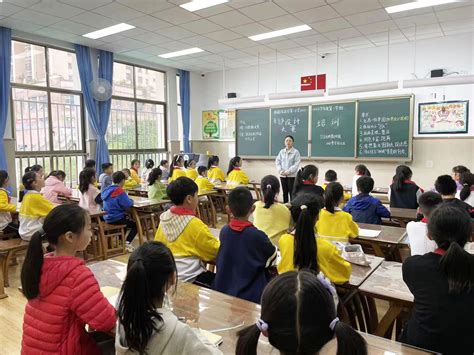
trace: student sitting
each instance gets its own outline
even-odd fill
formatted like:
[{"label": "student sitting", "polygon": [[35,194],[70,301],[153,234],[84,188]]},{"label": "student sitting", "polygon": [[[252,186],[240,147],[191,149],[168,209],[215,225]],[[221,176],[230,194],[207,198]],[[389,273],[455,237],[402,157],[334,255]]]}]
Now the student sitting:
[{"label": "student sitting", "polygon": [[332,183],[327,186],[325,193],[325,208],[321,210],[319,219],[316,225],[316,230],[319,238],[324,238],[330,241],[337,241],[345,243],[349,243],[349,238],[357,238],[359,231],[358,225],[353,221],[352,216],[348,213],[343,211],[338,207],[341,203],[343,199],[343,188],[341,184],[337,183]]},{"label": "student sitting", "polygon": [[297,194],[301,192],[310,193],[316,194],[322,198],[324,194],[324,189],[316,184],[318,180],[319,169],[314,165],[309,164],[299,170],[296,177],[295,182],[293,189],[293,198],[297,196]]},{"label": "student sitting", "polygon": [[440,193],[443,200],[443,203],[448,204],[466,211],[474,218],[474,211],[470,205],[456,198],[455,199],[456,191],[456,184],[454,180],[448,175],[439,176],[435,182],[435,189]]},{"label": "student sitting", "polygon": [[462,249],[470,238],[472,229],[469,214],[448,204],[442,204],[433,211],[428,222],[428,236],[436,242],[438,248],[430,253],[409,257],[403,264],[403,279],[414,296],[414,308],[400,338],[402,342],[437,353],[462,355],[461,354],[474,354],[474,342],[472,321],[474,317],[474,256]]},{"label": "student sitting", "polygon": [[257,201],[255,204],[255,210],[253,214],[254,221],[254,225],[268,236],[273,244],[277,246],[280,238],[283,234],[287,233],[291,223],[291,215],[289,209],[284,205],[278,202],[277,200],[280,190],[280,183],[277,177],[270,175],[266,175],[261,181],[261,186],[263,198],[263,201]]},{"label": "student sitting", "polygon": [[208,176],[208,168],[205,166],[199,166],[197,170],[199,176],[195,179],[195,183],[197,184],[198,188],[198,194],[202,194],[204,192],[211,191],[213,190],[215,185],[209,181]]},{"label": "student sitting", "polygon": [[460,180],[461,184],[462,184],[462,188],[459,192],[459,199],[470,205],[472,207],[474,207],[474,174],[468,172],[463,174]]},{"label": "student sitting", "polygon": [[20,207],[19,218],[19,233],[22,239],[28,241],[30,240],[34,233],[41,229],[43,224],[44,219],[55,206],[40,193],[43,186],[44,188],[44,180],[42,176],[32,171],[30,171],[23,176],[22,181],[25,188],[25,194]]},{"label": "student sitting", "polygon": [[355,166],[355,175],[353,176],[352,185],[352,197],[356,196],[358,193],[356,181],[362,176],[366,176],[371,177],[371,174],[369,170],[366,166],[362,164],[359,164]]},{"label": "student sitting", "polygon": [[419,207],[424,218],[420,221],[412,221],[407,224],[406,229],[409,244],[410,244],[411,255],[423,255],[436,249],[436,243],[428,237],[427,226],[428,221],[435,207],[442,203],[442,198],[438,193],[430,191],[422,194],[419,199]]},{"label": "student sitting", "polygon": [[96,180],[96,171],[91,168],[85,168],[79,175],[79,190],[81,193],[80,201],[79,202],[79,206],[85,209],[91,214],[97,214],[101,212],[101,205],[102,201],[101,197],[100,192],[95,186]]},{"label": "student sitting", "polygon": [[60,170],[56,170],[51,172],[45,181],[45,185],[41,191],[41,192],[45,198],[54,204],[60,204],[58,197],[59,194],[65,197],[72,197],[72,189],[65,186],[64,182],[66,177],[65,172]]},{"label": "student sitting", "polygon": [[148,181],[148,177],[155,164],[153,160],[151,159],[147,159],[145,163],[145,170],[144,168],[141,175],[141,179],[143,182],[147,182]]},{"label": "student sitting", "polygon": [[210,288],[215,276],[212,272],[206,271],[203,263],[207,261],[213,261],[216,259],[220,243],[212,234],[207,225],[195,216],[195,212],[198,205],[198,188],[195,182],[186,177],[181,177],[169,184],[166,191],[174,206],[160,216],[160,224],[154,240],[162,242],[170,248],[176,260],[179,280],[187,282],[193,282]]},{"label": "student sitting", "polygon": [[96,161],[92,159],[87,159],[85,163],[84,169],[89,168],[91,168],[95,170],[96,165]]},{"label": "student sitting", "polygon": [[460,180],[461,180],[462,175],[466,173],[470,173],[470,171],[467,167],[460,165],[453,167],[452,172],[452,177],[456,183],[457,188],[457,192],[459,192],[462,188],[463,186]]},{"label": "student sitting", "polygon": [[326,279],[307,271],[287,272],[275,278],[268,284],[263,293],[261,303],[261,314],[256,323],[239,331],[235,355],[256,355],[260,334],[268,338],[272,346],[277,349],[283,354],[319,354],[321,349],[335,338],[337,339],[337,355],[367,355],[367,345],[362,336],[348,325],[340,321],[337,317],[334,296],[336,292]]},{"label": "student sitting", "polygon": [[249,183],[249,179],[247,175],[241,169],[243,162],[242,164],[242,160],[238,155],[230,160],[227,175],[227,183],[233,185],[246,185]]},{"label": "student sitting", "polygon": [[223,227],[220,233],[220,246],[216,261],[217,272],[214,284],[215,290],[256,303],[260,302],[261,295],[267,283],[266,269],[274,265],[277,255],[277,249],[270,241],[267,235],[253,226],[248,220],[254,210],[252,193],[245,187],[238,187],[230,192],[228,200],[228,209],[233,218],[229,224]]},{"label": "student sitting", "polygon": [[[37,165],[37,164],[30,167],[25,168],[24,173],[33,172],[37,173],[43,180],[44,178],[44,173],[43,168],[41,165]],[[22,184],[20,184],[19,189],[19,202],[22,202],[25,192],[25,186]]]},{"label": "student sitting", "polygon": [[162,176],[162,172],[160,168],[155,168],[150,171],[148,178],[148,198],[158,200],[162,200],[167,198],[166,193],[166,187],[161,181]]},{"label": "student sitting", "polygon": [[168,180],[170,175],[169,170],[169,164],[168,160],[161,160],[160,165],[159,167],[162,172],[162,178],[165,182],[166,181]]},{"label": "student sitting", "polygon": [[11,198],[7,188],[9,185],[9,179],[8,172],[0,169],[0,231],[3,231],[4,234],[13,233],[18,233],[18,224],[12,222],[12,213],[15,213],[17,210],[17,206],[11,203]]},{"label": "student sitting", "polygon": [[113,184],[112,180],[113,168],[113,164],[111,163],[103,163],[102,165],[102,169],[103,173],[99,176],[99,183],[102,191],[108,187]]},{"label": "student sitting", "polygon": [[124,186],[123,186],[125,190],[128,190],[136,187],[141,183],[137,183],[136,180],[132,179],[131,174],[131,170],[126,168],[122,170],[123,175],[124,173],[125,178],[125,182]]},{"label": "student sitting", "polygon": [[217,156],[212,156],[209,158],[208,165],[208,176],[210,181],[215,184],[219,184],[225,181],[225,175],[223,171],[219,166],[219,157]]},{"label": "student sitting", "polygon": [[200,334],[199,329],[192,328],[184,322],[179,321],[177,316],[170,309],[165,306],[165,301],[169,294],[176,291],[177,273],[175,261],[171,252],[163,243],[152,241],[145,243],[134,251],[129,258],[126,277],[121,290],[121,295],[118,307],[118,324],[115,345],[117,355],[136,354],[161,355],[177,355],[198,354],[209,355],[223,353]]},{"label": "student sitting", "polygon": [[131,167],[129,171],[130,178],[135,182],[135,185],[137,185],[141,183],[140,174],[139,176],[140,161],[137,159],[133,159],[131,162]]},{"label": "student sitting", "polygon": [[345,206],[344,205],[343,211],[350,213],[354,221],[359,223],[378,224],[382,223],[381,217],[390,218],[390,212],[382,204],[380,200],[375,198],[370,195],[374,186],[374,181],[371,177],[363,176],[357,180],[358,194],[357,196],[351,198]]},{"label": "student sitting", "polygon": [[169,176],[169,182],[175,181],[176,180],[180,177],[185,177],[186,175],[186,171],[184,167],[184,159],[182,156],[176,155],[173,159],[170,169]]},{"label": "student sitting", "polygon": [[344,283],[349,280],[351,273],[351,265],[343,259],[337,247],[329,241],[316,237],[314,229],[321,208],[319,198],[313,194],[302,193],[292,201],[291,214],[296,224],[295,230],[293,234],[286,234],[281,237],[279,242],[279,246],[281,254],[281,260],[278,266],[278,272],[281,274],[289,271],[307,269],[317,272],[321,271],[330,280],[335,283]]},{"label": "student sitting", "polygon": [[186,174],[186,176],[194,181],[198,176],[198,173],[196,169],[196,163],[195,161],[191,159],[191,160],[185,162]]},{"label": "student sitting", "polygon": [[[44,222],[42,231],[37,231],[31,239],[21,272],[22,291],[28,301],[25,310],[23,326],[22,354],[97,354],[101,353],[90,333],[86,332],[85,324],[88,324],[91,328],[101,332],[113,332],[116,324],[115,309],[103,295],[93,274],[82,259],[76,257],[76,253],[86,249],[92,237],[90,216],[84,209],[74,204],[65,204],[57,207],[49,213]],[[46,241],[55,248],[55,252],[44,255],[42,243]]]},{"label": "student sitting", "polygon": [[398,208],[413,209],[418,209],[418,200],[420,196],[424,191],[417,184],[411,180],[413,174],[411,169],[405,165],[399,165],[396,169],[396,173],[393,179],[393,182],[390,186],[388,193],[388,198],[390,202],[390,207]]},{"label": "student sitting", "polygon": [[[327,170],[325,174],[325,180],[323,184],[322,185],[323,190],[326,190],[327,185],[332,182],[339,182],[336,180],[338,180],[336,171],[332,170]],[[351,194],[347,192],[344,191],[344,202],[348,201],[351,197]]]},{"label": "student sitting", "polygon": [[125,184],[125,174],[121,171],[119,171],[114,173],[112,177],[113,181],[113,184],[101,192],[101,197],[103,201],[103,208],[106,213],[104,219],[107,223],[115,225],[126,225],[129,231],[126,241],[126,247],[127,251],[132,252],[134,249],[132,245],[132,242],[137,233],[137,228],[136,224],[127,214],[127,210],[133,207],[133,200],[130,199],[123,188]]}]

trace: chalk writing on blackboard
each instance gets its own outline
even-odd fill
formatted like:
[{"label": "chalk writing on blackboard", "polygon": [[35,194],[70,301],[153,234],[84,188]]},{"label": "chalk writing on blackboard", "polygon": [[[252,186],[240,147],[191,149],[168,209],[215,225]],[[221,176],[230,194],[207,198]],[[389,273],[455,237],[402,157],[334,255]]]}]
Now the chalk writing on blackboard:
[{"label": "chalk writing on blackboard", "polygon": [[[287,116],[289,115],[302,113],[306,113],[308,109],[307,107],[303,108],[294,108],[276,109],[272,110],[273,121],[273,125],[278,126],[278,131],[282,133],[296,133],[296,127],[301,124],[300,118],[292,118]],[[279,117],[277,116],[284,115],[284,117]]]},{"label": "chalk writing on blackboard", "polygon": [[262,130],[261,129],[260,124],[252,123],[250,124],[243,120],[240,120],[239,125],[239,137],[244,141],[251,142],[255,142],[259,137],[263,136]]}]

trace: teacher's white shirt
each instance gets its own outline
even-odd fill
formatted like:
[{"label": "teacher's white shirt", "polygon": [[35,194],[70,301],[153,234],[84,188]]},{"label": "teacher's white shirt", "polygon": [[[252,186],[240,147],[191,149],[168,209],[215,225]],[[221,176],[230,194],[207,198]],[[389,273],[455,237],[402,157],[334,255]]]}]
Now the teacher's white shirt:
[{"label": "teacher's white shirt", "polygon": [[289,173],[288,175],[282,177],[296,177],[297,172],[300,166],[301,159],[299,151],[293,147],[290,149],[285,148],[280,151],[275,161],[278,172],[281,176],[282,171],[288,171]]}]

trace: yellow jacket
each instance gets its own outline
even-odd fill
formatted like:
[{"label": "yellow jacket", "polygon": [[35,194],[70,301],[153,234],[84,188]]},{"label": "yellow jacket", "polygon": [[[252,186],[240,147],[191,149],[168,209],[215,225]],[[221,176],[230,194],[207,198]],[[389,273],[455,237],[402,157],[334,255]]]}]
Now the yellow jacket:
[{"label": "yellow jacket", "polygon": [[186,172],[185,173],[187,177],[193,180],[194,180],[198,177],[198,173],[196,169],[186,169]]},{"label": "yellow jacket", "polygon": [[141,183],[138,183],[130,177],[126,180],[125,179],[124,189],[127,190],[135,187],[139,185]]},{"label": "yellow jacket", "polygon": [[229,173],[227,177],[227,183],[229,184],[233,184],[237,185],[241,184],[242,185],[246,185],[249,183],[249,179],[247,175],[242,170],[238,169],[235,169]]},{"label": "yellow jacket", "polygon": [[45,198],[37,191],[29,190],[24,197],[20,208],[19,217],[20,226],[19,229],[19,233],[22,239],[29,241],[35,232],[42,228],[42,226],[44,219],[55,206],[55,205]]},{"label": "yellow jacket", "polygon": [[[352,196],[351,194],[345,191],[344,191],[343,195],[344,199],[344,202],[347,202]],[[326,190],[328,184],[326,182],[321,185],[324,190]],[[341,203],[341,205],[344,205],[344,203]],[[340,206],[339,206],[339,207],[343,208]]]},{"label": "yellow jacket", "polygon": [[198,194],[200,194],[207,191],[212,191],[214,188],[214,184],[210,182],[208,178],[202,176],[198,176],[195,181],[198,187]]},{"label": "yellow jacket", "polygon": [[[349,281],[352,269],[351,264],[344,259],[335,245],[325,240],[316,237],[317,251],[317,261],[321,272],[330,280],[334,283],[341,284]],[[290,234],[285,234],[280,238],[279,247],[281,254],[281,260],[277,267],[279,273],[281,274],[290,271],[295,271],[296,269],[294,265],[294,236]]]},{"label": "yellow jacket", "polygon": [[131,174],[130,177],[132,180],[136,182],[136,184],[140,184],[141,183],[141,179],[137,172],[133,169],[130,169]]},{"label": "yellow jacket", "polygon": [[6,189],[0,188],[0,230],[3,230],[8,224],[12,222],[12,218],[11,213],[15,213],[16,211],[16,205],[10,203],[10,198],[8,193]]},{"label": "yellow jacket", "polygon": [[266,233],[274,245],[278,246],[278,241],[283,234],[287,233],[291,223],[291,214],[288,208],[283,204],[275,202],[268,209],[264,208],[265,203],[261,201],[257,201],[255,204],[255,210],[253,214],[255,227]]},{"label": "yellow jacket", "polygon": [[211,167],[208,171],[208,177],[211,182],[217,182],[218,180],[222,182],[226,181],[225,180],[225,175],[222,169],[218,167]]},{"label": "yellow jacket", "polygon": [[180,177],[185,177],[186,175],[186,170],[185,172],[184,168],[174,168],[173,171],[173,173],[171,177],[170,176],[168,181],[171,182],[179,178]]},{"label": "yellow jacket", "polygon": [[315,232],[320,237],[332,241],[337,241],[345,243],[349,242],[349,238],[356,238],[360,232],[358,226],[352,219],[352,215],[337,208],[336,208],[334,213],[329,213],[326,209],[322,209],[320,213],[319,218],[316,224]]}]

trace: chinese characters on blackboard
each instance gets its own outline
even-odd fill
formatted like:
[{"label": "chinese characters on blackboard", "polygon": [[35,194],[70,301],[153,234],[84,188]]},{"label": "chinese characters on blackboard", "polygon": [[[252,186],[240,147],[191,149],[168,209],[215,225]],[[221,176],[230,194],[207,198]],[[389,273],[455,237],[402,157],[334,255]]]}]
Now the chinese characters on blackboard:
[{"label": "chinese characters on blackboard", "polygon": [[244,141],[251,142],[255,142],[259,137],[263,136],[262,129],[261,131],[260,124],[255,123],[249,124],[245,121],[241,120],[239,124],[239,137]]}]

